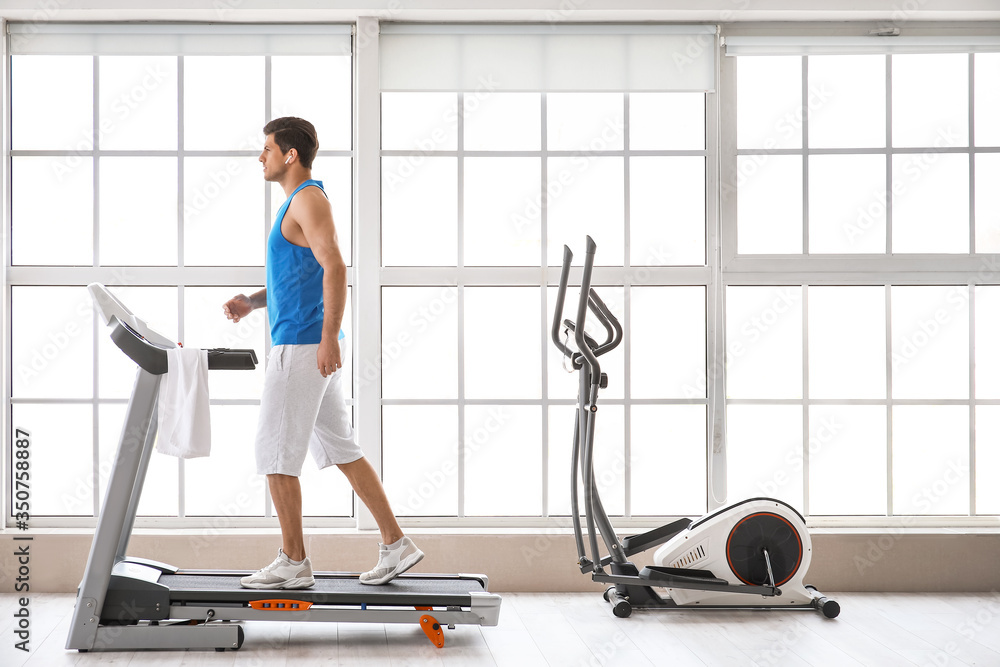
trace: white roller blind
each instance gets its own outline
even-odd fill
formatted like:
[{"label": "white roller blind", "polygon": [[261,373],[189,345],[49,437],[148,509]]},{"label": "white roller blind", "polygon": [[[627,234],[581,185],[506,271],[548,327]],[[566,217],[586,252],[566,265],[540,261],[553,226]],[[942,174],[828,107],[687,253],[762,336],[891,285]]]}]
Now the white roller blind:
[{"label": "white roller blind", "polygon": [[380,74],[382,91],[471,91],[485,89],[505,91],[712,91],[715,87],[716,26],[699,25],[440,25],[386,24],[380,29]]},{"label": "white roller blind", "polygon": [[139,24],[9,23],[11,55],[260,55],[351,55],[351,25],[282,25],[187,24],[146,23]]},{"label": "white roller blind", "polygon": [[725,55],[732,56],[772,55],[831,55],[909,53],[949,53],[994,52],[1000,51],[1000,36],[965,36],[943,37],[918,36],[914,37],[898,36],[726,36],[725,41]]}]

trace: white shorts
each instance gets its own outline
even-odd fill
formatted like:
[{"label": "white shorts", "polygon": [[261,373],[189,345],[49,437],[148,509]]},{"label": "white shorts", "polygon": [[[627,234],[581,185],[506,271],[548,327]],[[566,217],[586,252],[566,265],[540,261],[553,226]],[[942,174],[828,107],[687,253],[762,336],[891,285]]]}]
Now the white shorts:
[{"label": "white shorts", "polygon": [[258,473],[300,476],[307,450],[311,451],[319,468],[349,463],[361,458],[363,454],[356,442],[350,412],[345,402],[342,384],[342,368],[324,379],[317,366],[317,344],[274,345],[268,355],[255,448]]}]

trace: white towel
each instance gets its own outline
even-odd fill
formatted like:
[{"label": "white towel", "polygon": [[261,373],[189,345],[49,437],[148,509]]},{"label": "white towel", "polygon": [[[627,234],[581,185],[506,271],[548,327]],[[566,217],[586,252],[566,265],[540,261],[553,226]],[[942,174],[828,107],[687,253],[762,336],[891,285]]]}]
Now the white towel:
[{"label": "white towel", "polygon": [[161,453],[182,458],[191,458],[209,456],[211,446],[211,435],[209,411],[208,370],[207,350],[201,349],[186,349],[178,347],[167,350],[168,372],[161,380],[158,403],[158,431],[157,450]]}]

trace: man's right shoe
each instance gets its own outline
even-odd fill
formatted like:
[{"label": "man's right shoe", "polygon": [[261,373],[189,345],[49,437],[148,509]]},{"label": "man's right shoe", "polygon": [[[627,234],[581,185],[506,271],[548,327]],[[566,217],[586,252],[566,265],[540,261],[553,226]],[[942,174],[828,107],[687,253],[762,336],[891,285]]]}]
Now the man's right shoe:
[{"label": "man's right shoe", "polygon": [[251,575],[241,578],[241,585],[246,588],[261,589],[297,589],[308,588],[314,585],[315,581],[312,574],[311,564],[307,556],[301,564],[294,564],[280,548],[278,556],[272,563]]}]

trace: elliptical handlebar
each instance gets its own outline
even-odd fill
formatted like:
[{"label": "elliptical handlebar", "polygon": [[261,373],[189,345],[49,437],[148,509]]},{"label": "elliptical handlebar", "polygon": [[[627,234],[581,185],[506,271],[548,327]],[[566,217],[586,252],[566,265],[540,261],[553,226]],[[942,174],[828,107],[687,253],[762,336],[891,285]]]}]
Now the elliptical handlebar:
[{"label": "elliptical handlebar", "polygon": [[[601,373],[598,357],[616,348],[622,341],[623,331],[620,323],[596,292],[591,287],[591,283],[596,244],[591,237],[587,235],[587,247],[575,322],[562,317],[573,254],[568,246],[564,246],[563,262],[557,294],[551,336],[554,344],[565,356],[570,357],[573,368],[579,368],[586,362],[591,372],[594,384],[599,384]],[[590,336],[584,332],[588,308],[605,328],[607,334],[604,342],[599,344]],[[560,329],[564,326],[572,331],[578,351],[571,350],[560,338]]]}]

